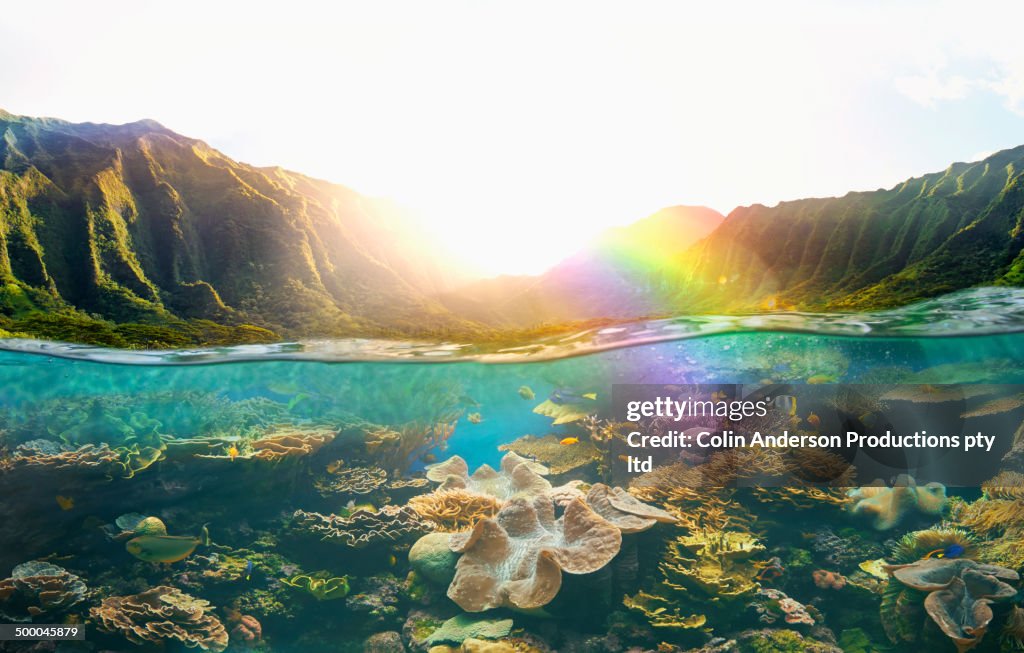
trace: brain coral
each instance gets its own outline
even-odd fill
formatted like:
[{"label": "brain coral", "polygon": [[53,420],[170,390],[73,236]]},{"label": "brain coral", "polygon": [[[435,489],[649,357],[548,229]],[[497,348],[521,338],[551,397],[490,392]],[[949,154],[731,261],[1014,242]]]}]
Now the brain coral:
[{"label": "brain coral", "polygon": [[539,608],[551,601],[560,590],[563,571],[575,574],[594,572],[608,564],[621,548],[621,531],[578,499],[569,503],[563,516],[556,520],[553,501],[545,494],[531,498],[520,496],[509,500],[495,517],[479,521],[471,531],[451,535],[449,545],[453,552],[463,553],[457,565],[455,577],[448,589],[448,596],[465,611],[476,612],[498,607]]},{"label": "brain coral", "polygon": [[501,459],[500,470],[495,470],[486,464],[481,466],[470,476],[468,466],[463,458],[456,456],[427,468],[427,479],[441,483],[439,490],[463,489],[473,493],[488,495],[504,501],[518,495],[534,496],[551,491],[551,484],[542,476],[548,473],[547,468],[540,464],[522,457],[513,452],[509,452]]},{"label": "brain coral", "polygon": [[905,516],[914,511],[929,515],[939,515],[944,508],[947,500],[945,487],[939,483],[929,483],[919,487],[910,476],[900,475],[893,487],[887,487],[881,479],[871,485],[853,489],[847,493],[852,502],[849,510],[856,515],[863,514],[873,516],[873,525],[876,530],[887,530],[897,525]]}]

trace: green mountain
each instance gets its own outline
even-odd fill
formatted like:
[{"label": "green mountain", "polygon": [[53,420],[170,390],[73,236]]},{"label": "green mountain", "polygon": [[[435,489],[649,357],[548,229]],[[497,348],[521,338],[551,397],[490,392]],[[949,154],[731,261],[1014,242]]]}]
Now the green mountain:
[{"label": "green mountain", "polygon": [[624,319],[685,313],[743,311],[779,308],[866,309],[893,306],[975,285],[1024,283],[1024,146],[877,191],[738,208],[726,217],[703,207],[673,207],[605,235],[541,276],[473,280],[453,267],[451,253],[420,230],[398,207],[337,185],[278,168],[261,168],[236,162],[201,141],[181,136],[150,120],[117,126],[23,117],[0,113],[0,332],[117,346],[169,346],[270,341],[288,337],[343,336],[420,336],[470,339],[524,337],[590,320]]},{"label": "green mountain", "polygon": [[594,245],[538,278],[483,281],[443,298],[449,308],[482,321],[514,325],[604,317],[619,318],[681,314],[795,309],[814,310],[866,310],[896,306],[972,286],[1024,283],[1024,146],[998,153],[976,163],[955,163],[944,171],[908,180],[888,190],[850,193],[840,198],[810,199],[737,208],[724,219],[708,209],[679,207],[606,234]]},{"label": "green mountain", "polygon": [[687,276],[667,305],[719,311],[756,309],[771,305],[818,309],[869,309],[894,306],[972,286],[990,284],[1021,284],[1024,280],[1024,145],[973,163],[955,163],[942,172],[911,179],[887,190],[850,193],[843,197],[785,202],[770,208],[759,205],[734,209],[720,227],[686,253]]},{"label": "green mountain", "polygon": [[150,120],[117,126],[20,117],[0,111],[0,327],[7,331],[115,345],[155,345],[276,340],[283,336],[432,333],[475,329],[471,323],[450,313],[432,297],[459,281],[458,275],[439,262],[444,255],[393,207],[342,187],[278,168],[259,168],[234,161],[200,141],[181,136]]}]

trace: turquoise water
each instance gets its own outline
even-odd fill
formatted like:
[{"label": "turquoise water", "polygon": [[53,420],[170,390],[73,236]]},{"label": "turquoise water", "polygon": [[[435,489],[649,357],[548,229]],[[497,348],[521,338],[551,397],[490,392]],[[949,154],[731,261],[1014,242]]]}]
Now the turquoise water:
[{"label": "turquoise water", "polygon": [[[459,612],[436,588],[424,599],[407,579],[409,547],[415,537],[356,547],[297,538],[291,516],[296,509],[348,516],[360,503],[403,505],[409,493],[382,487],[366,492],[325,493],[321,485],[340,469],[383,469],[391,480],[420,481],[416,494],[434,489],[421,475],[428,465],[458,454],[472,470],[484,464],[497,468],[504,453],[498,448],[526,435],[587,438],[579,422],[559,425],[533,409],[553,397],[604,420],[613,416],[612,393],[617,384],[1024,384],[1024,292],[982,288],[899,310],[857,315],[780,314],[731,317],[685,317],[620,325],[503,349],[447,343],[367,341],[317,341],[182,352],[125,352],[30,341],[6,341],[0,355],[0,424],[5,472],[0,476],[6,499],[0,507],[0,578],[17,564],[42,559],[53,561],[85,580],[94,592],[71,609],[43,614],[36,623],[82,620],[97,628],[92,612],[104,597],[131,595],[153,587],[175,587],[213,603],[229,631],[241,612],[262,622],[264,651],[363,650],[363,640],[375,633],[400,632],[408,616],[424,609],[442,620]],[[810,584],[810,568],[798,574],[786,557],[804,546],[816,564],[854,575],[860,562],[885,555],[894,539],[912,528],[877,533],[832,506],[821,506],[779,526],[770,513],[758,533],[769,547],[763,557],[785,558],[779,587],[823,612],[817,619],[852,642],[861,635],[847,632],[862,618],[870,640],[889,646],[878,619],[880,598],[859,600],[856,619]],[[627,650],[618,633],[622,649],[579,646],[585,637],[613,637],[604,625],[620,618],[634,625],[637,646],[668,639],[684,650],[712,638],[712,631],[647,632],[644,619],[611,598],[581,614],[556,598],[548,613],[565,632],[553,633],[548,622],[506,611],[522,629],[548,640],[548,650]],[[206,523],[214,542],[166,565],[143,560],[127,551],[116,533],[126,513],[160,518],[172,535],[193,535]],[[625,595],[657,588],[661,550],[682,528],[663,524],[637,541],[641,563],[623,581],[616,561],[614,587]],[[327,431],[327,445],[265,464],[252,456],[258,439],[285,429],[307,435]],[[317,600],[282,583],[305,573],[350,579],[352,594],[338,601]],[[54,461],[89,449],[106,445],[120,462],[112,466],[59,465]],[[861,548],[846,558],[813,546],[856,526]],[[556,480],[601,481],[592,466]],[[713,623],[715,636],[750,627],[750,622]],[[19,608],[0,599],[0,615],[13,620]],[[365,598],[389,593],[396,597],[384,606]],[[117,633],[104,633],[104,646],[118,647]],[[569,579],[566,593],[591,591]],[[244,578],[246,560],[255,566],[253,578]],[[599,571],[585,582],[606,583]],[[960,492],[970,500],[979,497],[977,489]],[[231,650],[245,650],[235,634]],[[894,650],[922,650],[904,642]],[[42,462],[25,465],[26,456],[37,456]],[[770,510],[757,502],[743,509]]]}]

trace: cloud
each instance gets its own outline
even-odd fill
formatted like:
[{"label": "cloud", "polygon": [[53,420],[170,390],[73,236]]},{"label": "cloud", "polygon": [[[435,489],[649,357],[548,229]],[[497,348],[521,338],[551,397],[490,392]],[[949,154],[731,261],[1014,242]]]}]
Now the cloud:
[{"label": "cloud", "polygon": [[930,109],[936,109],[939,101],[958,100],[966,98],[972,89],[978,86],[978,82],[967,78],[961,75],[943,75],[934,69],[925,74],[897,77],[894,82],[898,91],[912,100]]}]

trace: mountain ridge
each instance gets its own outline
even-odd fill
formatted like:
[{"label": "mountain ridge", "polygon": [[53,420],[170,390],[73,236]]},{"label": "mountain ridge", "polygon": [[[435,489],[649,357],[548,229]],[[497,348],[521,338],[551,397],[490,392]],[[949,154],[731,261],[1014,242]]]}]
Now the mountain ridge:
[{"label": "mountain ridge", "polygon": [[198,139],[183,136],[150,119],[117,125],[16,116],[0,109],[0,331],[115,346],[182,346],[278,340],[284,337],[349,336],[485,339],[569,329],[578,324],[680,314],[772,310],[861,310],[894,306],[975,285],[1024,283],[1024,145],[1001,151],[976,162],[963,162],[874,191],[852,191],[841,197],[811,198],[738,207],[725,216],[707,207],[671,206],[634,223],[606,231],[587,246],[539,276],[473,280],[451,266],[452,256],[393,203],[275,166],[259,167],[237,162]]}]

